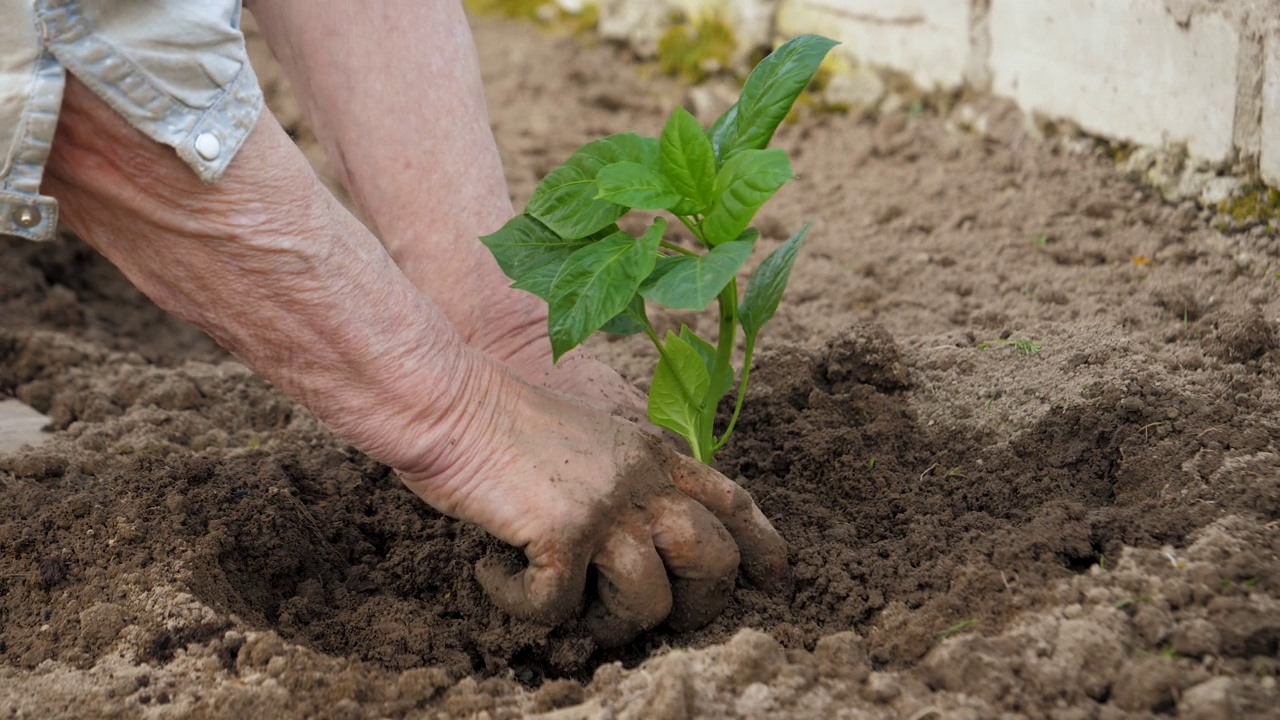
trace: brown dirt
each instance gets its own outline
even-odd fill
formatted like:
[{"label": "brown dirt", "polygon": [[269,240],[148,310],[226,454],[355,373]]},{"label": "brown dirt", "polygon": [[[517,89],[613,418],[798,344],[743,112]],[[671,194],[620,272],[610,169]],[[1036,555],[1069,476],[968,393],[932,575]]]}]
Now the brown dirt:
[{"label": "brown dirt", "polygon": [[[797,592],[783,599],[740,588],[725,615],[696,634],[657,631],[617,651],[597,652],[574,624],[552,630],[514,621],[489,607],[472,577],[473,562],[498,547],[479,531],[433,514],[379,465],[335,440],[309,415],[187,327],[161,314],[79,241],[0,244],[0,395],[12,394],[50,415],[57,433],[44,446],[0,457],[0,710],[12,717],[559,717],[1054,717],[1267,717],[1277,703],[1280,666],[1280,387],[1277,383],[1280,243],[1264,231],[1222,236],[1194,206],[1173,207],[1118,175],[1106,150],[1086,138],[1047,138],[1004,104],[969,98],[963,111],[808,117],[779,133],[800,176],[759,219],[762,255],[808,218],[815,224],[778,317],[767,331],[740,429],[718,465],[748,487],[791,544]],[[627,63],[617,51],[486,19],[476,24],[495,125],[518,203],[546,171],[588,137],[627,129],[654,134],[682,90]],[[592,349],[643,384],[654,357],[641,342],[596,340]],[[279,113],[315,154],[275,73],[261,72]],[[680,313],[660,322],[706,323]],[[1039,342],[1033,355],[1013,342]]]}]

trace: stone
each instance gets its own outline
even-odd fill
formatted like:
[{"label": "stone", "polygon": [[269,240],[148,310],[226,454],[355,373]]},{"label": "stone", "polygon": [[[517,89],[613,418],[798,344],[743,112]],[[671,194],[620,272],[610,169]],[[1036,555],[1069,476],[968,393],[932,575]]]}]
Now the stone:
[{"label": "stone", "polygon": [[1238,64],[1241,51],[1240,35],[1227,18],[1217,13],[1197,13],[1183,26],[1166,8],[1165,0],[1132,0],[1122,3],[1091,0],[1022,0],[992,3],[989,18],[993,91],[1012,98],[1025,110],[1076,119],[1087,131],[1148,145],[1185,142],[1192,155],[1217,163],[1228,161],[1233,154]]},{"label": "stone", "polygon": [[1224,176],[1222,177],[1214,177],[1206,182],[1199,198],[1202,205],[1211,206],[1216,206],[1230,198],[1241,186],[1240,180],[1234,177]]},{"label": "stone", "polygon": [[1213,720],[1238,716],[1232,697],[1238,694],[1238,682],[1231,677],[1215,677],[1188,689],[1183,693],[1177,704],[1178,717],[1188,720]]},{"label": "stone", "polygon": [[904,71],[918,84],[926,88],[954,89],[962,86],[970,52],[970,26],[973,13],[970,0],[899,0],[889,3],[878,0],[784,0],[779,7],[776,25],[779,34],[788,37],[804,33],[817,33],[842,41],[835,51],[851,58],[855,64],[868,63]]},{"label": "stone", "polygon": [[886,87],[879,74],[866,66],[861,66],[853,70],[833,76],[822,94],[823,101],[827,106],[840,109],[858,109],[876,106],[885,95]]}]

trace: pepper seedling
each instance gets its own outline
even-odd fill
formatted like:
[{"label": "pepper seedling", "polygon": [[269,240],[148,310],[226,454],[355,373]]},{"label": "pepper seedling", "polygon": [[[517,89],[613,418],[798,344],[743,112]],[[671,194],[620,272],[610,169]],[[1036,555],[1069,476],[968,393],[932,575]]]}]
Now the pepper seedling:
[{"label": "pepper seedling", "polygon": [[[657,139],[624,132],[588,142],[540,182],[521,213],[496,232],[481,239],[517,288],[537,295],[548,303],[550,339],[556,361],[596,331],[614,334],[644,333],[658,350],[659,360],[650,386],[647,411],[651,422],[685,437],[695,457],[708,465],[730,436],[741,412],[756,341],[762,326],[775,314],[808,224],[769,255],[752,273],[740,298],[736,278],[760,234],[750,226],[758,209],[794,175],[785,150],[767,147],[776,130],[836,42],[813,34],[791,39],[769,55],[751,72],[737,101],[706,130],[686,109],[676,108]],[[685,326],[660,338],[647,317],[645,300],[676,309],[702,311],[718,300],[719,331],[715,346]],[[668,211],[698,242],[695,250],[665,239],[668,221],[658,216],[638,238],[619,229],[617,223],[629,210]],[[732,416],[719,437],[713,427],[719,401],[733,389],[736,374],[731,361],[738,327],[744,334],[745,353]]]}]

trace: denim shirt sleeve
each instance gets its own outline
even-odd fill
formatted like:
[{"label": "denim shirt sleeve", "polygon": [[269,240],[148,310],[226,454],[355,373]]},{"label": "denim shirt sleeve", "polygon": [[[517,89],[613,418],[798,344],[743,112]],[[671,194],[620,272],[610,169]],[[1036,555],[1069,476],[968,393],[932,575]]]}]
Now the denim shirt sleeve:
[{"label": "denim shirt sleeve", "polygon": [[205,182],[217,182],[250,133],[263,107],[262,95],[246,53],[240,28],[240,2],[231,0],[0,0],[0,41],[0,72],[0,149],[7,147],[4,164],[0,166],[0,232],[36,240],[52,238],[56,230],[56,201],[39,194],[40,181],[53,138],[67,70],[144,134],[175,149],[180,158]]}]

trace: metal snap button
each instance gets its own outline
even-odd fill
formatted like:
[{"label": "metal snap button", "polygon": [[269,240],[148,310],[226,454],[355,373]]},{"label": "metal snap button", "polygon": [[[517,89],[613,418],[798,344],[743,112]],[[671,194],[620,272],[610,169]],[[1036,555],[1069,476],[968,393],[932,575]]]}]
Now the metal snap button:
[{"label": "metal snap button", "polygon": [[33,207],[21,207],[13,211],[11,216],[14,222],[19,226],[25,229],[29,229],[38,225],[41,221],[42,215],[38,209]]},{"label": "metal snap button", "polygon": [[218,138],[212,133],[205,132],[198,135],[195,141],[195,150],[199,156],[208,161],[213,161],[218,157],[221,151],[221,144]]}]

